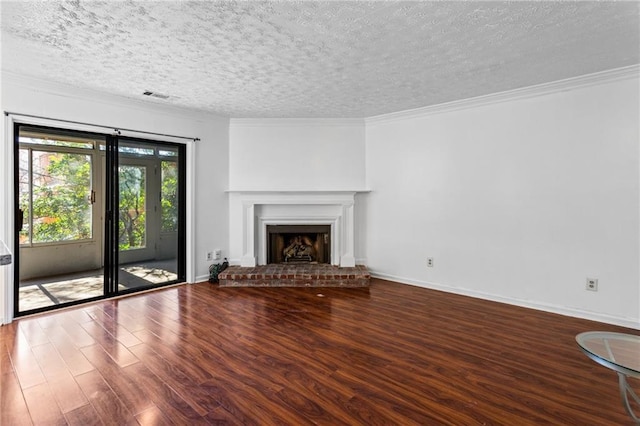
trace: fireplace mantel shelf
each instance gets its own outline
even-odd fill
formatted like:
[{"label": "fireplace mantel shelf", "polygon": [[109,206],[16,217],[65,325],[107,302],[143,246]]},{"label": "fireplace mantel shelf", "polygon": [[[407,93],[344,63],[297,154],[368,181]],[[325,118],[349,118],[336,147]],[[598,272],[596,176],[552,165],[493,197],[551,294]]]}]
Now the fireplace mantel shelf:
[{"label": "fireplace mantel shelf", "polygon": [[268,190],[237,189],[227,189],[224,193],[235,193],[258,194],[303,194],[307,193],[320,194],[338,194],[361,193],[368,193],[372,191],[369,189],[346,189],[334,190],[328,189],[314,190],[290,189]]}]

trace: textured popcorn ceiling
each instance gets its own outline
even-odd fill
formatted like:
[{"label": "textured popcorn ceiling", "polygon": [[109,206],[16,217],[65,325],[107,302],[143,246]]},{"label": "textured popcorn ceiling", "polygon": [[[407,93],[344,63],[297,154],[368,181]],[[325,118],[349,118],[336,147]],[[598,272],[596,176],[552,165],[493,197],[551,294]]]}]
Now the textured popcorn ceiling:
[{"label": "textured popcorn ceiling", "polygon": [[[154,102],[195,108],[233,117],[366,117],[478,96],[640,63],[639,2],[390,2],[306,2],[99,1],[1,2],[2,23],[2,68],[11,72]],[[146,89],[171,96],[165,100],[141,96]]]}]

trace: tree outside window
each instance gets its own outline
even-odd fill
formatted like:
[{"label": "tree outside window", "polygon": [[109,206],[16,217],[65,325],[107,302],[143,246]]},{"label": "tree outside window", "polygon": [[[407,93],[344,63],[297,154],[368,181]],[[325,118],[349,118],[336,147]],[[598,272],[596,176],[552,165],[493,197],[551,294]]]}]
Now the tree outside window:
[{"label": "tree outside window", "polygon": [[24,215],[22,231],[20,233],[20,243],[43,243],[89,239],[92,238],[92,212],[90,199],[91,191],[91,155],[21,149],[19,155],[19,203]]}]

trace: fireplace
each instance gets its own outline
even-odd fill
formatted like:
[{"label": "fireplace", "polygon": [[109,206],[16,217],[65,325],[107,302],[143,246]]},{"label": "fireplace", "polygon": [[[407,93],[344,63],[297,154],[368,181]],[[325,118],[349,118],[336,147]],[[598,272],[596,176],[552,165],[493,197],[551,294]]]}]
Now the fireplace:
[{"label": "fireplace", "polygon": [[[267,226],[314,225],[326,225],[330,230],[320,232],[329,234],[325,247],[330,251],[323,262],[342,267],[355,267],[356,261],[354,254],[355,240],[355,220],[354,209],[356,192],[352,191],[229,191],[230,255],[229,260],[232,265],[239,265],[243,267],[254,267],[258,265],[265,265],[273,261],[267,259],[270,242],[267,230]],[[314,229],[311,233],[319,233]]]},{"label": "fireplace", "polygon": [[331,264],[331,225],[267,225],[266,229],[267,235],[267,264],[282,263],[310,263]]}]

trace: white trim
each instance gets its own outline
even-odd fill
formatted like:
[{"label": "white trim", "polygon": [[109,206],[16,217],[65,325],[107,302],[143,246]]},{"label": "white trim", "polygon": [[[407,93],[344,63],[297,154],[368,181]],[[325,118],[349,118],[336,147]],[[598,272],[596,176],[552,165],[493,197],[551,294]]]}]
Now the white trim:
[{"label": "white trim", "polygon": [[[327,189],[314,189],[301,191],[300,189],[280,189],[276,191],[268,191],[237,189],[228,189],[223,192],[231,194],[242,194],[248,196],[254,196],[266,195],[271,197],[275,196],[290,197],[290,196],[307,195],[314,197],[317,195],[326,195],[341,194],[349,196],[361,192],[371,192],[371,189],[341,189],[337,190]],[[296,204],[294,203],[284,203],[287,204]]]},{"label": "white trim", "polygon": [[195,203],[196,199],[195,190],[195,169],[197,144],[193,142],[186,144],[186,197],[186,225],[185,229],[186,235],[186,274],[185,278],[187,283],[196,283],[196,262],[195,233]]},{"label": "white trim", "polygon": [[196,276],[195,279],[194,283],[198,283],[208,281],[209,279],[209,275],[199,275],[201,276]]},{"label": "white trim", "polygon": [[268,194],[278,194],[284,196],[309,194],[315,196],[315,194],[344,194],[348,195],[358,193],[366,193],[373,192],[369,189],[347,189],[343,190],[321,189],[306,190],[294,189],[282,189],[270,191],[259,190],[233,189],[227,189],[224,193],[253,195]]},{"label": "white trim", "polygon": [[364,118],[230,118],[229,128],[236,127],[331,127],[354,126],[362,126],[366,123]]},{"label": "white trim", "polygon": [[241,196],[244,203],[253,205],[258,204],[325,204],[325,205],[336,204],[353,203],[355,192],[351,191],[317,191],[313,192],[307,191],[237,191],[232,191],[237,193]]},{"label": "white trim", "polygon": [[[261,220],[271,221],[278,220],[281,216],[255,216],[263,214],[261,206],[294,205],[310,207],[317,206],[335,206],[338,210],[330,219],[333,224],[332,229],[332,251],[331,260],[333,264],[338,264],[343,267],[355,266],[355,257],[353,252],[355,245],[355,225],[354,216],[355,192],[343,191],[312,192],[306,191],[257,191],[241,192],[231,191],[230,214],[242,218],[238,228],[231,231],[230,240],[240,244],[241,252],[239,261],[236,253],[231,259],[231,263],[246,267],[256,266],[266,257],[260,254],[260,250],[264,248],[262,238],[255,233],[263,231]],[[297,215],[298,223],[303,223],[301,219],[306,219],[306,224],[310,221],[327,220],[326,213],[314,212],[312,208],[302,215]],[[260,225],[257,229],[256,224]]]},{"label": "white trim", "polygon": [[[0,213],[4,218],[0,227],[0,240],[4,241],[10,252],[14,250],[14,236],[13,181],[13,172],[14,168],[13,159],[13,133],[14,123],[13,118],[9,116],[4,116],[4,140],[0,142]],[[0,324],[7,324],[11,322],[13,318],[13,310],[14,287],[13,283],[14,271],[14,259],[11,264],[0,267]]]},{"label": "white trim", "polygon": [[242,216],[243,220],[242,225],[242,251],[241,266],[246,267],[252,267],[256,266],[257,262],[255,254],[256,245],[254,236],[255,232],[255,202],[248,200],[243,200],[242,205]]},{"label": "white trim", "polygon": [[636,78],[640,77],[640,65],[634,65],[626,67],[619,68],[542,84],[511,90],[460,100],[408,110],[373,116],[365,118],[365,125],[372,125],[390,123],[395,121],[422,117],[437,114],[478,107],[504,102],[535,97],[592,86],[623,80]]},{"label": "white trim", "polygon": [[340,224],[340,218],[336,216],[331,216],[307,218],[302,219],[298,217],[280,216],[268,217],[270,216],[260,216],[258,219],[258,228],[259,230],[257,243],[259,248],[257,259],[258,265],[266,265],[267,241],[267,225],[329,225],[331,228],[331,263],[337,267],[340,263],[340,243],[337,239],[338,232]]},{"label": "white trim", "polygon": [[640,320],[636,319],[621,317],[617,317],[605,314],[577,309],[545,303],[534,302],[486,293],[464,288],[453,287],[441,284],[411,279],[368,269],[372,277],[425,288],[486,300],[547,312],[605,323],[640,330]]}]

